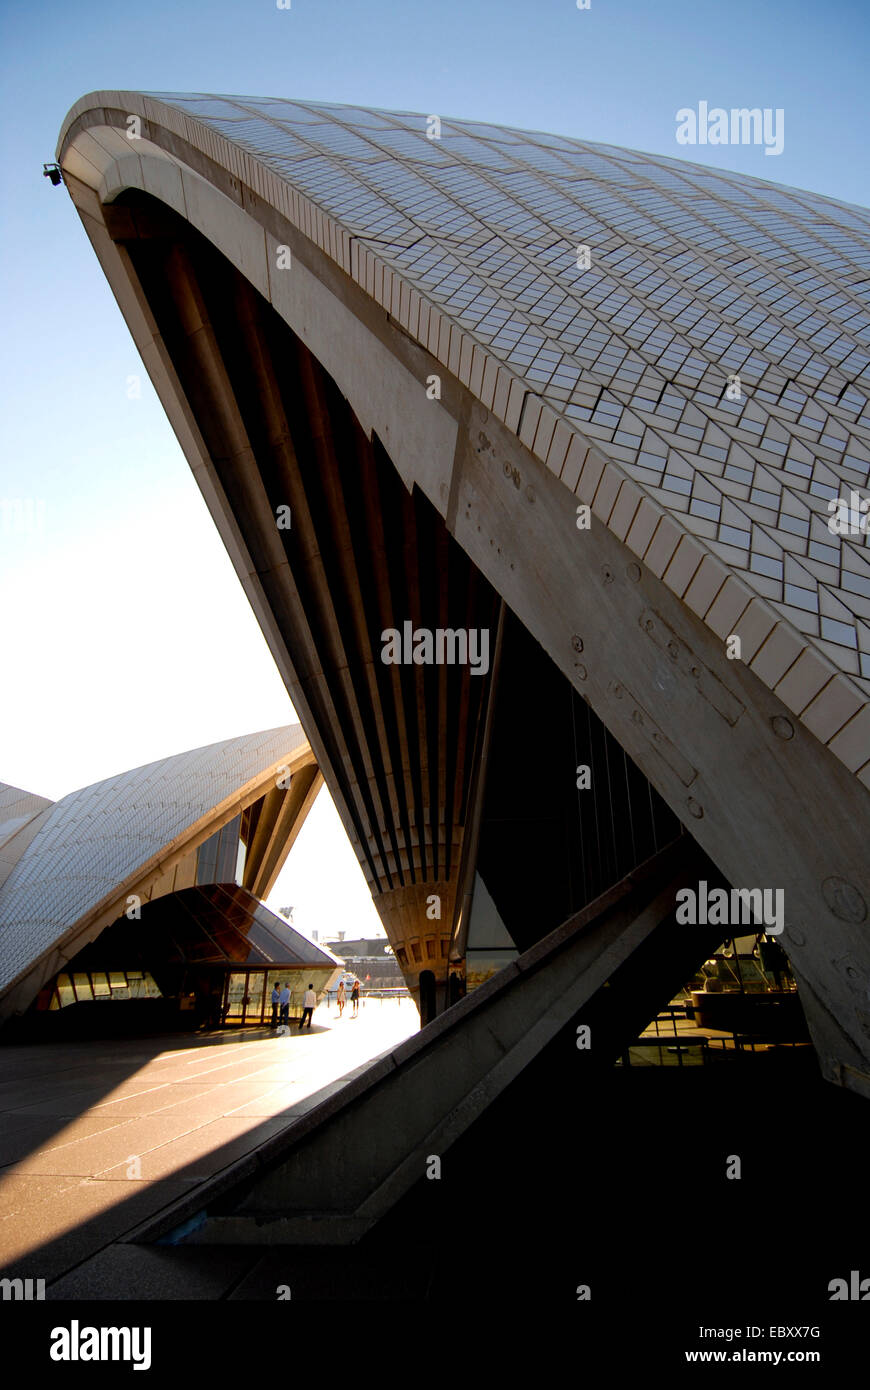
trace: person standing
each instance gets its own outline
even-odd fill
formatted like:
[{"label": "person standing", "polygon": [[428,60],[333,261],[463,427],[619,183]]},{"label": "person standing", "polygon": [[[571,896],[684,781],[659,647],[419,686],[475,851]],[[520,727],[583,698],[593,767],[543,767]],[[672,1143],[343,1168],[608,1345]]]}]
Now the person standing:
[{"label": "person standing", "polygon": [[285,1027],[289,1026],[289,1015],[290,993],[289,985],[285,984],[281,990],[279,995],[280,1021],[281,1026]]},{"label": "person standing", "polygon": [[303,996],[303,1010],[300,1025],[300,1031],[307,1025],[310,1032],[314,1008],[315,1008],[317,1003],[316,994],[313,988],[313,984],[309,983],[308,987]]},{"label": "person standing", "polygon": [[280,998],[280,984],[276,982],[271,993],[271,1026],[273,1030],[277,1028],[278,1024],[278,1013]]},{"label": "person standing", "polygon": [[339,984],[337,992],[337,1000],[339,1017],[342,1016],[346,1001],[346,989],[344,980],[342,979]]},{"label": "person standing", "polygon": [[353,1008],[353,1016],[358,1017],[360,994],[360,983],[359,979],[355,979],[352,986],[351,993],[351,1000]]},{"label": "person standing", "polygon": [[216,1029],[220,1027],[221,1022],[222,1004],[222,990],[215,984],[209,991],[206,1002],[207,1012],[208,1027],[212,1029]]}]

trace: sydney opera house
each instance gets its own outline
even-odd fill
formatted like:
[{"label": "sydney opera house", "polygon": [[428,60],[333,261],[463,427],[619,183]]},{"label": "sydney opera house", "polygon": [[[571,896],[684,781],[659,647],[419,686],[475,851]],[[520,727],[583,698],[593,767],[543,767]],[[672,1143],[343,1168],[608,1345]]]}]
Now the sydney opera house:
[{"label": "sydney opera house", "polygon": [[[450,973],[524,952],[676,841],[687,865],[701,854],[731,887],[783,889],[787,925],[782,936],[826,1075],[858,1090],[870,1085],[867,817],[870,780],[870,568],[864,499],[870,470],[867,401],[867,213],[827,198],[658,156],[470,122],[286,100],[100,92],[83,97],[66,117],[57,151],[64,181],[238,571],[346,827],[401,965],[429,1019],[450,999]],[[384,658],[390,633],[487,633],[487,662]]]},{"label": "sydney opera house", "polygon": [[[150,1237],[206,1243],[338,1243],[360,1239],[493,1102],[546,1072],[572,1094],[580,1069],[607,1069],[734,930],[769,934],[786,954],[821,1073],[850,1107],[870,1098],[870,553],[868,549],[870,213],[830,198],[662,156],[445,117],[277,99],[100,91],[78,100],[63,123],[57,153],[61,175],[285,681],[315,764],[333,798],[425,1027],[274,1146],[263,1163],[235,1169],[211,1201],[196,1193],[167,1212]],[[27,859],[20,858],[0,896],[5,978],[19,991],[43,989],[58,972],[55,910],[24,956]],[[274,733],[228,785],[211,791],[195,815],[243,826],[258,798],[289,826],[304,810],[305,783],[284,807],[264,788],[278,758],[293,758],[287,730]],[[89,889],[63,926],[90,942],[162,864],[118,866],[114,899]],[[255,852],[255,827],[237,892],[260,897],[278,859]],[[781,906],[774,917],[708,915],[712,898]],[[201,894],[191,839],[183,845],[173,892]],[[191,834],[178,822],[157,839]]]}]

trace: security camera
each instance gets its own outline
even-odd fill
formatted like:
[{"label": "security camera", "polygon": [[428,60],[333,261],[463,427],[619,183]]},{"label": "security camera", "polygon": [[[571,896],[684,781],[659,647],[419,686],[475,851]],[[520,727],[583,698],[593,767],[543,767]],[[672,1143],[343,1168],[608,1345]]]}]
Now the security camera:
[{"label": "security camera", "polygon": [[49,178],[52,185],[56,186],[60,184],[62,180],[62,176],[60,168],[56,163],[51,164],[45,163],[43,167],[43,176]]}]

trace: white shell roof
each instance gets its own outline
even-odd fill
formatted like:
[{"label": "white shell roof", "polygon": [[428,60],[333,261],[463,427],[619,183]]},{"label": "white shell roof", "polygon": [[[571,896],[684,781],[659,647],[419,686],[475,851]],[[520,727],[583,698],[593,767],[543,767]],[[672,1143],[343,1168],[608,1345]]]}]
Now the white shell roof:
[{"label": "white shell roof", "polygon": [[[720,637],[741,634],[744,661],[851,770],[870,783],[870,534],[832,534],[828,502],[870,493],[870,212],[861,208],[752,177],[607,145],[443,117],[436,139],[428,115],[269,98],[100,92],[81,98],[67,116],[57,151],[80,116],[99,142],[99,122],[124,130],[128,112],[140,114],[151,149],[164,141],[180,163],[186,146],[211,160],[298,226],[451,371]],[[737,375],[740,399],[728,399],[726,386]]]}]

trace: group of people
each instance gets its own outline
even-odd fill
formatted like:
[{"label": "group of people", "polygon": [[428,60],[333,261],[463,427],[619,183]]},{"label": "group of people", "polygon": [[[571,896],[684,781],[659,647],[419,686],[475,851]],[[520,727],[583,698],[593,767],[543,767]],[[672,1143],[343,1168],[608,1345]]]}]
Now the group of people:
[{"label": "group of people", "polygon": [[[360,993],[360,983],[358,979],[354,979],[351,990],[350,996],[352,1007],[352,1017],[358,1016]],[[343,1016],[343,1010],[347,1001],[347,994],[345,982],[342,978],[339,984],[337,992],[337,1000],[339,1017]]]},{"label": "group of people", "polygon": [[[289,1028],[289,1012],[291,993],[288,984],[275,983],[271,995],[272,1017],[271,1025],[273,1029],[284,1028]],[[313,1013],[317,1003],[317,999],[313,984],[309,982],[308,987],[303,996],[302,1003],[303,1007],[299,1027],[300,1032],[307,1025],[310,1031]]]},{"label": "group of people", "polygon": [[[274,984],[271,994],[271,1006],[272,1010],[271,1025],[273,1030],[289,1027],[289,1014],[291,994],[289,984]],[[303,996],[303,1008],[299,1027],[300,1031],[307,1025],[310,1031],[313,1012],[317,1003],[317,999],[313,984],[309,983],[308,987]],[[352,984],[350,994],[353,1018],[358,1015],[360,996],[360,981],[356,978]],[[337,996],[338,1011],[341,1018],[347,1000],[347,988],[343,978],[338,985]]]}]

